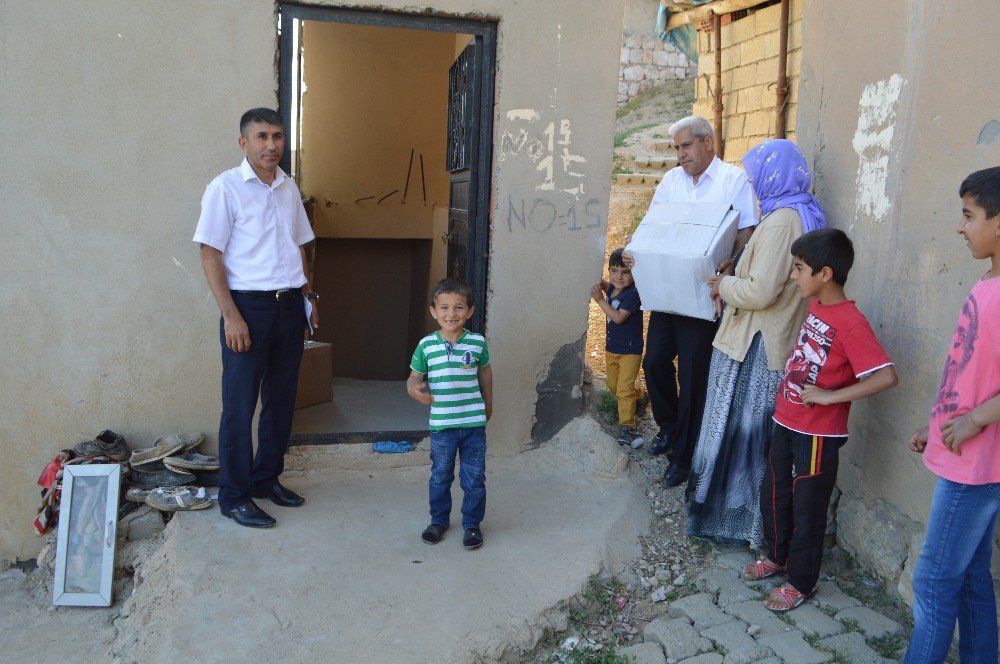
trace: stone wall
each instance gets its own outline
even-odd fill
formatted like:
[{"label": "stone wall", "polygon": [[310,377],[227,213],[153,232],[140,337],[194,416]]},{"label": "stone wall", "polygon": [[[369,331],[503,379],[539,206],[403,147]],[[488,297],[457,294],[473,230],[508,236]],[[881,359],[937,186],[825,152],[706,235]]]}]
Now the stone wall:
[{"label": "stone wall", "polygon": [[[724,159],[736,164],[751,147],[773,136],[776,111],[776,84],[778,72],[780,5],[771,5],[722,26],[722,78]],[[801,58],[803,0],[792,0],[790,8],[787,71],[789,90],[787,101],[786,125],[787,139],[796,140],[799,67]],[[699,58],[694,113],[713,120],[714,116],[712,93],[716,84],[714,47],[715,37],[712,32],[698,31]]]},{"label": "stone wall", "polygon": [[619,105],[624,104],[639,94],[664,81],[691,78],[697,74],[697,66],[689,62],[686,56],[671,44],[662,42],[658,37],[641,35],[625,31],[622,36],[617,100]]}]

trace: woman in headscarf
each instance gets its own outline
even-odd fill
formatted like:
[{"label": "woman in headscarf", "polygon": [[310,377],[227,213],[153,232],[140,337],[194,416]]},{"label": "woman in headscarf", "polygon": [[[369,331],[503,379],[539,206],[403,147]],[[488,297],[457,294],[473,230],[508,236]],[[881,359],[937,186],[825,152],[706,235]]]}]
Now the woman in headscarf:
[{"label": "woman in headscarf", "polygon": [[[753,148],[741,160],[759,203],[762,218],[737,263],[734,275],[710,278],[713,298],[722,300],[726,306],[714,343],[705,411],[688,486],[687,534],[719,541],[743,541],[759,548],[763,538],[760,508],[760,490],[775,405],[776,392],[787,359],[806,313],[806,306],[790,278],[792,242],[805,232],[826,226],[823,212],[809,191],[811,177],[804,158],[794,142],[775,138]],[[743,574],[755,579],[768,572],[748,568]]]}]

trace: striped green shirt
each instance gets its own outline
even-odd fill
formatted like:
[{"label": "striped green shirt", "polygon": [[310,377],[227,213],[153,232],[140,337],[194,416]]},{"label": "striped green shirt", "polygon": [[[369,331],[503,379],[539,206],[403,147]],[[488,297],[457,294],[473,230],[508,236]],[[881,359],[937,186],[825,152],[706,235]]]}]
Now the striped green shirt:
[{"label": "striped green shirt", "polygon": [[489,364],[490,358],[485,338],[481,335],[464,330],[462,334],[454,344],[444,340],[438,331],[421,339],[412,357],[410,367],[413,372],[426,376],[430,391],[433,397],[430,414],[429,429],[436,430],[464,427],[486,426],[485,406],[478,381],[478,368]]}]

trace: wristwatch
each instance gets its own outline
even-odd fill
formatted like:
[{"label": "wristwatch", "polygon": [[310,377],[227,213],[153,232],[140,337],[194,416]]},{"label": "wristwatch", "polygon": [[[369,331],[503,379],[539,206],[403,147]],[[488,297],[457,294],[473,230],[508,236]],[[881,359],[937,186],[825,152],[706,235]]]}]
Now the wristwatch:
[{"label": "wristwatch", "polygon": [[319,298],[320,300],[318,293],[314,291],[312,291],[308,293],[304,296],[309,300],[318,302]]}]

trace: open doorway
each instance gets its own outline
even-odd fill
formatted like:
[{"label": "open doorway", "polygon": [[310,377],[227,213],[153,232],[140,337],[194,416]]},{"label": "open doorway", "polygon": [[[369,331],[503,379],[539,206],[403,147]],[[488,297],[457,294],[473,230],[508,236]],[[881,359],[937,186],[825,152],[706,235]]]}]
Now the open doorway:
[{"label": "open doorway", "polygon": [[436,329],[427,308],[431,287],[445,275],[466,279],[475,293],[476,315],[469,328],[484,332],[488,246],[495,23],[282,4],[280,26],[280,108],[290,135],[282,167],[295,178],[304,196],[317,239],[310,252],[314,289],[321,294],[321,325],[313,339],[331,345],[333,400],[297,410],[293,423],[293,442],[300,444],[373,440],[376,436],[415,440],[427,434],[427,409],[407,396],[405,387],[410,355],[421,337]]}]

